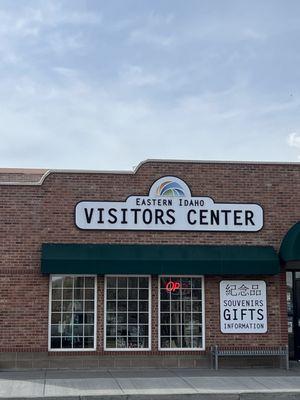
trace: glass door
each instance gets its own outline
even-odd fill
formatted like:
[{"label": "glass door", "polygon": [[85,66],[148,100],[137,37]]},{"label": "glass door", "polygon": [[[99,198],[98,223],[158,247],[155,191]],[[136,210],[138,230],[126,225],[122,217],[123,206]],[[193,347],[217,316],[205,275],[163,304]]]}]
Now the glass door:
[{"label": "glass door", "polygon": [[287,293],[287,303],[288,325],[289,350],[290,358],[293,359],[300,360],[300,271],[286,271]]}]

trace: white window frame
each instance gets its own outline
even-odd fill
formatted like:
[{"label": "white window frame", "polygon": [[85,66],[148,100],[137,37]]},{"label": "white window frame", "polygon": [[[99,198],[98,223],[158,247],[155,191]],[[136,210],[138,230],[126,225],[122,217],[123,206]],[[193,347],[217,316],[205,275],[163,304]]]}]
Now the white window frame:
[{"label": "white window frame", "polygon": [[[121,274],[108,274],[104,276],[104,351],[111,352],[136,352],[151,351],[152,341],[152,323],[151,325],[152,317],[151,319],[152,313],[151,301],[152,293],[152,286],[151,275],[141,274],[129,274],[125,275]],[[122,277],[126,278],[135,277],[147,277],[149,280],[149,285],[148,302],[149,306],[148,313],[148,348],[107,348],[106,343],[106,337],[107,339],[106,330],[106,320],[107,312],[106,314],[107,296],[107,277]]]},{"label": "white window frame", "polygon": [[[163,352],[178,351],[188,352],[193,351],[205,351],[205,328],[206,330],[205,323],[205,281],[203,275],[180,275],[166,274],[164,275],[159,275],[158,278],[158,350]],[[201,309],[202,315],[202,347],[192,348],[162,348],[161,345],[161,316],[160,318],[161,300],[160,294],[161,286],[161,278],[165,277],[184,278],[201,278],[201,286],[202,298],[201,296],[202,305]]]},{"label": "white window frame", "polygon": [[[97,347],[97,275],[87,274],[50,274],[49,279],[49,302],[48,325],[48,351],[51,352],[89,352],[96,351]],[[95,292],[94,301],[94,348],[51,348],[51,325],[52,303],[52,277],[74,277],[72,278],[81,277],[91,277],[95,278],[94,281],[94,294]]]}]

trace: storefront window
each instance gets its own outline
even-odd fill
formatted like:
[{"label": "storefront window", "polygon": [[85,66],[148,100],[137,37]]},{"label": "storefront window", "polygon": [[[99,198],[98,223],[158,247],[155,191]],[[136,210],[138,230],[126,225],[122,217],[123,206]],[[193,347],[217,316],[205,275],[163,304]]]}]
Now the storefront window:
[{"label": "storefront window", "polygon": [[60,350],[95,350],[95,321],[96,283],[95,276],[58,276],[52,275],[50,282],[50,306],[49,349],[57,351]]},{"label": "storefront window", "polygon": [[160,293],[160,336],[159,341],[161,350],[176,350],[201,349],[204,347],[203,336],[204,329],[203,328],[203,290],[202,277],[165,276],[160,278],[160,285],[159,289]]},{"label": "storefront window", "polygon": [[107,276],[105,281],[106,303],[105,328],[105,350],[114,350],[118,349],[125,350],[150,350],[150,344],[149,336],[150,332],[150,277],[146,276]]}]

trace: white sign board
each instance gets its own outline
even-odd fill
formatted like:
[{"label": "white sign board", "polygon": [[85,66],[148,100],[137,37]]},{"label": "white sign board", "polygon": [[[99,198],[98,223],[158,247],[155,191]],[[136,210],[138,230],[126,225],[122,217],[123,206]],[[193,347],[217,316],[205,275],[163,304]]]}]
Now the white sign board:
[{"label": "white sign board", "polygon": [[225,280],[220,282],[220,311],[221,333],[267,333],[267,315],[266,292],[266,283],[263,281],[253,281],[243,280],[229,281]]},{"label": "white sign board", "polygon": [[79,229],[88,230],[118,230],[177,231],[206,231],[255,232],[260,230],[263,226],[263,211],[261,206],[257,204],[233,203],[215,203],[211,197],[193,197],[187,184],[179,178],[172,176],[167,176],[157,180],[151,187],[148,196],[130,196],[124,201],[80,201],[75,208],[75,224]]}]

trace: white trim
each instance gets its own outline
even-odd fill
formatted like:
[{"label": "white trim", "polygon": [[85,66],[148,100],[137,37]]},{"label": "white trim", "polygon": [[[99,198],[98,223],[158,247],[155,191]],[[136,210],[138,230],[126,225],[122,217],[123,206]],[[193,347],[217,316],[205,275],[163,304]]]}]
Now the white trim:
[{"label": "white trim", "polygon": [[[97,347],[97,334],[96,336],[97,330],[97,275],[87,274],[88,275],[82,274],[51,274],[49,277],[49,302],[48,325],[48,352],[85,352],[96,351]],[[52,302],[52,277],[94,277],[94,348],[63,348],[65,349],[59,348],[51,348],[51,324]]]},{"label": "white trim", "polygon": [[[163,275],[158,275],[158,351],[167,352],[172,351],[170,352],[178,351],[182,352],[199,351],[205,351],[205,292],[204,279],[204,275],[182,275],[167,274]],[[195,348],[161,348],[160,343],[161,343],[160,316],[160,311],[161,303],[160,299],[161,281],[162,277],[167,277],[190,278],[201,278],[201,297],[202,311],[201,309],[202,315],[202,324],[201,322],[202,330],[202,342],[203,346]]]},{"label": "white trim", "polygon": [[[104,277],[104,319],[103,317],[104,325],[104,351],[109,352],[136,352],[151,351],[152,337],[152,326],[151,322],[152,310],[151,304],[152,294],[152,284],[151,275],[141,274],[129,274],[125,275],[121,274],[105,274]],[[106,314],[107,295],[106,297],[107,289],[107,277],[122,277],[126,278],[135,277],[146,277],[149,279],[148,288],[148,307],[149,305],[148,312],[148,348],[106,348]],[[128,315],[128,309],[127,312]]]}]

